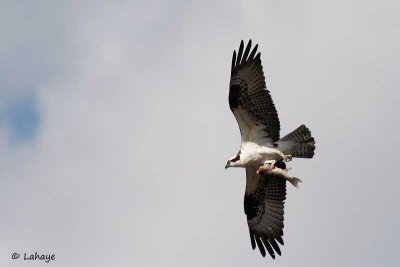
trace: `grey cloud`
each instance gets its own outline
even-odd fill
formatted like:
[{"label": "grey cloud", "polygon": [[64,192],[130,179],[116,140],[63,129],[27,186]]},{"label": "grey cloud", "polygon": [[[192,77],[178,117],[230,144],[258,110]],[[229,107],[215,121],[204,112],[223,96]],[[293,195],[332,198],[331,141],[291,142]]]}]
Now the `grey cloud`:
[{"label": "grey cloud", "polygon": [[[21,83],[36,81],[42,119],[37,141],[18,147],[10,147],[4,135],[5,129],[0,129],[0,148],[8,157],[2,157],[0,197],[0,210],[4,217],[0,233],[2,237],[0,265],[8,266],[13,251],[56,253],[55,266],[222,266],[264,266],[272,261],[251,250],[243,208],[244,171],[223,169],[226,159],[237,152],[239,144],[239,130],[228,108],[227,99],[231,54],[242,39],[251,38],[259,44],[268,85],[278,110],[284,134],[303,123],[308,125],[317,141],[316,157],[312,160],[293,161],[293,172],[304,181],[299,190],[288,188],[283,255],[273,263],[282,266],[358,266],[395,265],[398,216],[396,202],[399,183],[395,162],[398,106],[394,102],[398,97],[398,39],[396,31],[399,20],[393,10],[399,7],[394,2],[386,1],[358,7],[352,2],[325,3],[313,1],[301,1],[294,5],[272,1],[259,1],[243,4],[238,1],[217,3],[168,1],[139,2],[117,1],[110,3],[70,3],[63,5],[34,7],[38,18],[52,10],[49,27],[58,34],[44,47],[64,48],[59,58],[54,50],[42,50],[45,66],[9,60],[17,68],[21,67]],[[19,27],[47,44],[41,22],[33,21],[30,28]],[[11,45],[2,49],[8,54],[38,50],[29,42],[19,48]],[[8,2],[10,13],[7,20],[26,9]],[[20,42],[20,35],[9,35],[10,42]],[[38,68],[41,75],[40,81],[32,78]],[[16,16],[16,23],[23,24],[23,17]],[[14,83],[17,77],[9,76],[9,83]],[[11,262],[18,267],[26,262]]]}]

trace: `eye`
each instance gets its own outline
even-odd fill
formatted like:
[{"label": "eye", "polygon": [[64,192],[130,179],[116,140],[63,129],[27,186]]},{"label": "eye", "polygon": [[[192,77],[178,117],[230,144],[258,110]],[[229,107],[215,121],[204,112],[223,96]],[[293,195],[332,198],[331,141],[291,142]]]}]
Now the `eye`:
[{"label": "eye", "polygon": [[240,158],[240,152],[235,158],[230,161],[235,162],[239,160]]}]

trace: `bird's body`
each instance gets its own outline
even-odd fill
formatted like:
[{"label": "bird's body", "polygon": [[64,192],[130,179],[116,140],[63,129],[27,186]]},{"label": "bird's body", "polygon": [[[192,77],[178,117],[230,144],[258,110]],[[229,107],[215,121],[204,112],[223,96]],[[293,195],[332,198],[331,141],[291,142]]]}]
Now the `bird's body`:
[{"label": "bird's body", "polygon": [[266,88],[265,80],[261,64],[260,53],[256,54],[258,45],[251,50],[251,39],[245,49],[242,41],[237,54],[233,53],[229,97],[229,104],[239,126],[241,134],[241,142],[240,151],[234,156],[229,159],[225,167],[241,167],[246,169],[246,186],[244,202],[244,207],[248,223],[251,242],[253,249],[257,246],[264,257],[267,251],[275,259],[275,252],[281,255],[278,243],[283,244],[283,227],[284,201],[286,197],[286,181],[291,182],[296,188],[301,180],[288,175],[288,170],[284,162],[296,158],[312,158],[314,154],[315,143],[310,131],[306,126],[302,125],[282,138],[280,138],[280,124],[275,107],[269,92]]},{"label": "bird's body", "polygon": [[239,152],[240,156],[240,159],[236,161],[228,167],[252,167],[257,168],[262,165],[267,161],[271,160],[275,160],[277,161],[283,159],[282,152],[277,149],[270,147],[266,145],[261,145],[251,142],[245,142],[242,146]]}]

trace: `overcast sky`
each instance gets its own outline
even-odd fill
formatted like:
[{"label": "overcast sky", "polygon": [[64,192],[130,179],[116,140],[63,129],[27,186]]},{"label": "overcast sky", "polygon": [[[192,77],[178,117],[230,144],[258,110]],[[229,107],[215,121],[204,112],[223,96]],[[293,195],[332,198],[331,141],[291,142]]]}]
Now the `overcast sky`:
[{"label": "overcast sky", "polygon": [[[2,1],[0,12],[0,215],[0,266],[41,266],[46,263],[11,259],[12,252],[56,254],[51,266],[264,266],[273,264],[277,266],[394,266],[398,264],[400,172],[398,168],[399,134],[400,4],[395,1],[124,1]],[[238,48],[241,39],[258,42],[267,82],[280,117],[282,136],[304,123],[310,128],[317,143],[315,159],[294,159],[292,173],[303,180],[299,190],[287,185],[283,255],[274,261],[251,249],[243,206],[246,173],[240,169],[224,169],[226,160],[237,153],[240,143],[239,130],[227,102],[232,51]]]}]

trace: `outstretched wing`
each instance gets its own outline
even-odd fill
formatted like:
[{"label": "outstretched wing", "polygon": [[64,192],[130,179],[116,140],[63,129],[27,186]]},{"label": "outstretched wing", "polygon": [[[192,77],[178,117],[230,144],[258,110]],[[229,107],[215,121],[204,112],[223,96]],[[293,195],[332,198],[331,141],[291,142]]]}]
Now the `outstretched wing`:
[{"label": "outstretched wing", "polygon": [[282,237],[284,225],[284,201],[286,198],[286,180],[275,175],[267,174],[261,175],[257,174],[255,169],[251,168],[246,168],[246,190],[244,200],[244,208],[247,218],[252,248],[255,249],[256,244],[264,258],[267,250],[271,257],[275,259],[275,251],[278,255],[282,255],[277,241],[282,245],[284,244]]},{"label": "outstretched wing", "polygon": [[271,143],[279,139],[280,123],[275,107],[269,92],[266,87],[260,56],[260,52],[256,55],[258,45],[256,45],[250,54],[251,44],[251,39],[243,53],[244,44],[242,40],[238,52],[238,56],[234,50],[232,61],[231,75],[229,97],[229,102],[230,108],[234,115],[238,123],[242,137],[242,142],[254,142],[260,144]]}]

